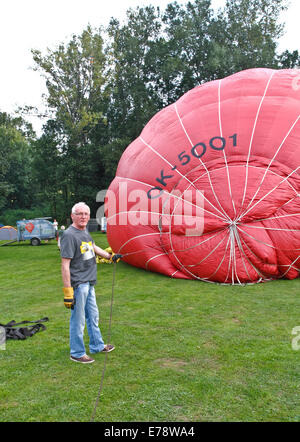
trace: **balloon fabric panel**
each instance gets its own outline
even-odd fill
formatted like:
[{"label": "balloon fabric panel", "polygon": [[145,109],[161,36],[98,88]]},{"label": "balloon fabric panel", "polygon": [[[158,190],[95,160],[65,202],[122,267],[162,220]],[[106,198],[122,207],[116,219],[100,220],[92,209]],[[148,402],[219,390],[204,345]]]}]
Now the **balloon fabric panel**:
[{"label": "balloon fabric panel", "polygon": [[223,79],[210,82],[196,87],[182,96],[179,100],[158,112],[147,124],[138,138],[129,145],[120,159],[115,178],[109,188],[106,199],[107,232],[109,244],[116,253],[121,253],[127,263],[150,271],[159,272],[171,277],[229,284],[247,284],[282,278],[298,278],[300,269],[300,148],[300,102],[299,71],[291,69],[279,70],[260,68],[240,72]]}]

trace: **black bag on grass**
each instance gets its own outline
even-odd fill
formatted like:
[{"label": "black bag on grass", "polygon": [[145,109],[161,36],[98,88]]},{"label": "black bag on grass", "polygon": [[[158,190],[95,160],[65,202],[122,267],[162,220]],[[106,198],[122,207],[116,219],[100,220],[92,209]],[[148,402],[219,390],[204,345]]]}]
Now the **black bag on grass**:
[{"label": "black bag on grass", "polygon": [[[0,326],[4,327],[6,334],[6,339],[10,339],[21,340],[27,339],[27,337],[30,337],[41,330],[45,330],[47,328],[40,322],[45,322],[49,320],[47,316],[37,321],[24,321],[17,323],[13,320],[6,324],[0,324]],[[24,327],[19,327],[20,325],[24,325],[27,324],[33,324],[35,325]]]}]

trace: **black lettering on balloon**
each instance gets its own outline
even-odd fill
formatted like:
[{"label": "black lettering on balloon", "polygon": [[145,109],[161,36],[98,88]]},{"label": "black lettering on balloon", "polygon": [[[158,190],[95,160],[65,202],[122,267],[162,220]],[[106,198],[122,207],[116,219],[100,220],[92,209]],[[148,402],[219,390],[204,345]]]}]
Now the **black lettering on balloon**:
[{"label": "black lettering on balloon", "polygon": [[[191,150],[192,155],[196,157],[196,158],[200,158],[205,154],[206,150],[206,146],[205,144],[200,142],[201,143],[197,143]],[[200,153],[198,153],[197,147],[200,146],[202,147],[202,152]]]},{"label": "black lettering on balloon", "polygon": [[164,175],[164,171],[162,169],[160,172],[161,175],[160,178],[156,178],[156,181],[161,184],[161,185],[165,187],[167,184],[165,180],[168,179],[172,178],[174,176],[172,175]]},{"label": "black lettering on balloon", "polygon": [[233,147],[236,147],[237,145],[237,134],[236,133],[233,135],[228,137],[231,138],[233,139]]},{"label": "black lettering on balloon", "polygon": [[[217,136],[210,139],[209,144],[212,149],[217,150],[219,151],[224,149],[226,145],[226,141],[225,138]],[[221,146],[217,146],[216,144],[216,140],[220,140],[221,142]]]},{"label": "black lettering on balloon", "polygon": [[[149,199],[154,199],[160,197],[163,192],[163,189],[161,187],[157,186],[152,188],[147,192],[147,195]],[[158,193],[154,195],[152,195],[152,192],[158,191]]]},{"label": "black lettering on balloon", "polygon": [[[165,175],[164,170],[160,170],[160,177],[156,178],[156,181],[162,186],[156,186],[151,188],[147,193],[148,198],[151,199],[159,198],[163,193],[163,187],[167,187],[167,180],[173,177],[175,175]],[[226,145],[226,140],[232,139],[232,146],[235,147],[237,146],[237,138],[238,134],[234,132],[234,134],[225,138],[220,136],[216,136],[209,139],[209,146],[216,151],[220,151],[225,149]],[[199,159],[205,154],[207,150],[207,146],[204,142],[200,142],[194,145],[190,151],[193,156]],[[185,149],[177,155],[181,166],[185,166],[190,162],[191,158],[189,154]],[[177,165],[174,165],[171,170],[177,169]]]}]

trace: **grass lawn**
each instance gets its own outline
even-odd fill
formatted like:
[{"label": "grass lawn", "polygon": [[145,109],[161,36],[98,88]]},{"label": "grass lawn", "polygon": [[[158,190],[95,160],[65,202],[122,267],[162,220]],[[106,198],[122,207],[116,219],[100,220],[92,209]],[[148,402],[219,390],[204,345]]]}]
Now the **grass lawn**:
[{"label": "grass lawn", "polygon": [[[111,342],[116,345],[116,350],[108,355],[103,387],[94,421],[112,422],[165,421],[300,421],[300,352],[292,349],[292,329],[300,324],[300,279],[292,281],[285,280],[241,287],[172,279],[165,276],[144,271],[120,262],[117,266],[112,321]],[[0,324],[13,320],[35,320],[48,316],[47,329],[24,341],[7,341],[5,350],[0,350],[0,421],[90,421],[98,394],[105,357],[104,353],[95,355],[96,362],[85,366],[69,361],[68,327],[70,311],[64,307],[60,269],[60,259],[56,240],[34,248],[27,242],[0,248]],[[108,335],[112,287],[113,265],[98,264],[97,300],[100,311],[100,326],[105,341]],[[93,236],[100,247],[107,247],[106,236],[96,232]],[[85,338],[88,345],[87,332]]]}]

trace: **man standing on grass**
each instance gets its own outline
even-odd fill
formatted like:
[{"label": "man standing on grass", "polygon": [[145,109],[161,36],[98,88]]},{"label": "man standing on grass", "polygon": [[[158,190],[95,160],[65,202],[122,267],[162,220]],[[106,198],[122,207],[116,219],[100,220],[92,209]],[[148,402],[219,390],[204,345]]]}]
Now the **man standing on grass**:
[{"label": "man standing on grass", "polygon": [[70,360],[82,363],[91,363],[95,360],[86,355],[84,341],[83,341],[85,322],[86,322],[89,338],[89,345],[90,353],[107,352],[111,352],[115,347],[109,344],[105,345],[98,325],[99,319],[99,313],[96,301],[94,286],[97,280],[97,267],[95,254],[107,259],[112,259],[112,255],[95,245],[95,244],[86,227],[90,218],[90,209],[85,203],[79,202],[73,206],[71,216],[73,223],[64,233],[61,240],[60,249],[62,261],[62,274],[64,298],[64,303],[67,308],[71,308],[70,327]]}]

